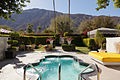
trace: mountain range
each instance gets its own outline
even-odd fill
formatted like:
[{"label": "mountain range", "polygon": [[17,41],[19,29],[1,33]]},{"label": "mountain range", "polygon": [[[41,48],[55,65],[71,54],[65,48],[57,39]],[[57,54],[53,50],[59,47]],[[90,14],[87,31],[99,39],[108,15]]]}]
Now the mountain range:
[{"label": "mountain range", "polygon": [[[15,19],[15,22],[13,22],[10,20],[8,20],[0,19],[0,25],[6,25],[11,27],[15,30],[25,29],[27,28],[27,24],[33,24],[34,26],[33,25],[34,30],[37,30],[37,26],[41,25],[40,26],[43,28],[41,29],[45,29],[47,25],[49,26],[51,19],[54,18],[54,12],[49,10],[40,9],[36,8],[32,9],[25,10],[21,13],[23,14],[13,14],[12,17],[13,18]],[[71,14],[71,18],[76,21],[76,27],[78,27],[81,22],[88,19],[92,19],[97,16],[88,15],[84,14]],[[120,22],[120,17],[114,16],[110,17],[115,21],[115,25],[116,24]],[[61,15],[65,13],[56,12],[56,15]]]}]

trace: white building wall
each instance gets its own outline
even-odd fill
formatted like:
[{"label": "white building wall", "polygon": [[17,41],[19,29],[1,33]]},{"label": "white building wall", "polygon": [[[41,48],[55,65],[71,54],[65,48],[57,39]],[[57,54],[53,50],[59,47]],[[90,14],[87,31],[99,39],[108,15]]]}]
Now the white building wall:
[{"label": "white building wall", "polygon": [[6,50],[8,46],[7,42],[8,38],[6,37],[0,37],[0,59],[1,61],[4,57],[5,51]]},{"label": "white building wall", "polygon": [[120,41],[120,37],[116,37],[112,38],[106,38],[106,49],[108,53],[119,53],[116,48],[116,43],[117,45]]}]

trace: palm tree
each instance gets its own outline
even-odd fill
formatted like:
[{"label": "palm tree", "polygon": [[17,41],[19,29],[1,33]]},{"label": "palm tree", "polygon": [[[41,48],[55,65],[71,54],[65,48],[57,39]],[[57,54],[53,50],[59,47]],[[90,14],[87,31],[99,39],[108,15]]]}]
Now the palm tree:
[{"label": "palm tree", "polygon": [[69,30],[70,28],[70,0],[69,1]]},{"label": "palm tree", "polygon": [[69,30],[70,28],[70,0],[69,1]]},{"label": "palm tree", "polygon": [[[55,0],[53,0],[53,4],[54,12],[54,18],[55,30],[55,34],[56,32],[56,20],[55,19],[56,15],[55,8]],[[69,1],[69,30],[70,28],[70,0]]]},{"label": "palm tree", "polygon": [[54,12],[54,20],[55,30],[55,34],[56,32],[56,23],[55,16],[56,18],[55,6],[55,0],[53,0],[53,4]]},{"label": "palm tree", "polygon": [[42,28],[40,25],[37,27],[37,33],[41,33],[40,32]]}]

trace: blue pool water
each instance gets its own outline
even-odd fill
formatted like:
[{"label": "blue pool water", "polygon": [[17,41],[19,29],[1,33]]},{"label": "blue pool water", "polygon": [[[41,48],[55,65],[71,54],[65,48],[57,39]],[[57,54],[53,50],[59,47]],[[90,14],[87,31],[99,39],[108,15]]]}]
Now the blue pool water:
[{"label": "blue pool water", "polygon": [[[42,77],[42,80],[59,80],[59,64],[61,64],[61,80],[78,80],[78,75],[81,71],[87,67],[88,66],[85,66],[78,63],[80,62],[78,62],[72,58],[70,57],[47,57],[49,58],[45,58],[45,60],[41,62],[40,62],[38,66],[33,66],[41,73]],[[33,68],[28,68],[27,71],[33,73],[33,74],[37,74],[36,72],[31,69]],[[90,68],[86,71],[85,72],[85,73],[88,72],[94,71],[92,70],[94,69]]]}]

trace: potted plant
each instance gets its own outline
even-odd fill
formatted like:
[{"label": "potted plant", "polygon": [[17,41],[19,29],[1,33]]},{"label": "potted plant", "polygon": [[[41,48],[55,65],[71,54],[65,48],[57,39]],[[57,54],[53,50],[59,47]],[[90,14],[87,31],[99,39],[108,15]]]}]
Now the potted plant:
[{"label": "potted plant", "polygon": [[73,39],[69,37],[69,38],[66,39],[66,40],[69,46],[71,43],[71,42]]},{"label": "potted plant", "polygon": [[6,52],[5,53],[6,58],[11,59],[11,58],[15,58],[16,56],[16,51],[17,47],[16,47],[18,43],[18,40],[13,40],[16,38],[12,36],[11,35],[11,39],[6,42],[11,46],[9,47],[8,47]]},{"label": "potted plant", "polygon": [[53,44],[54,39],[53,38],[49,38],[45,41],[48,42],[49,41],[52,46]]},{"label": "potted plant", "polygon": [[53,50],[53,46],[50,44],[49,44],[44,47],[46,51],[52,51]]},{"label": "potted plant", "polygon": [[55,39],[54,39],[51,37],[47,39],[46,42],[46,44],[49,40],[51,46],[53,47],[51,48],[55,48],[55,44],[54,46],[53,43]]},{"label": "potted plant", "polygon": [[96,36],[96,42],[100,48],[100,49],[97,50],[100,52],[102,51],[102,53],[104,49],[103,48],[103,43],[107,42],[106,41],[106,37],[105,39],[104,36],[100,31],[97,31]]},{"label": "potted plant", "polygon": [[8,50],[5,52],[5,55],[7,59],[11,59],[16,57],[16,49],[18,48],[14,47],[10,47],[6,49]]}]

